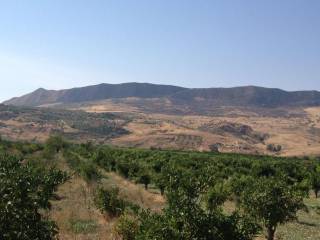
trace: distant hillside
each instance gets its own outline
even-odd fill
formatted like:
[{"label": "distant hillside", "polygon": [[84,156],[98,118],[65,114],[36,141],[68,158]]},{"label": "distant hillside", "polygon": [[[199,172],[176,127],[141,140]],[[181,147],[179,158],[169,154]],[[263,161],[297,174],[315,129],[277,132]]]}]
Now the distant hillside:
[{"label": "distant hillside", "polygon": [[241,106],[245,107],[249,106],[254,107],[276,107],[299,106],[316,106],[320,105],[320,92],[316,91],[303,91],[289,92],[279,89],[250,86],[244,86],[246,87],[224,88],[191,89],[190,89],[176,93],[172,98],[176,103],[187,104],[185,103],[206,105],[207,104],[218,106]]},{"label": "distant hillside", "polygon": [[21,97],[14,98],[3,103],[7,105],[26,106],[37,106],[45,104],[62,103],[74,103],[90,101],[94,101],[106,99],[117,98],[126,98],[130,97],[143,98],[155,98],[169,96],[180,91],[184,90],[185,88],[173,86],[163,85],[158,85],[146,83],[126,83],[122,84],[103,84],[79,88],[75,88],[66,90],[54,91],[50,90],[46,90],[41,88],[29,94],[25,95]]},{"label": "distant hillside", "polygon": [[171,101],[174,105],[181,106],[188,106],[191,108],[197,108],[226,106],[253,107],[262,107],[271,108],[275,107],[306,106],[320,106],[320,92],[316,91],[303,91],[289,92],[278,89],[249,86],[242,87],[228,88],[191,89],[166,85],[160,85],[144,83],[125,83],[123,84],[103,84],[73,89],[56,91],[41,89],[21,97],[15,98],[5,102],[3,104],[22,106],[38,106],[46,104],[63,103],[77,103],[102,100],[107,99],[117,99],[133,97],[142,99],[159,98],[165,98]]},{"label": "distant hillside", "polygon": [[0,135],[9,139],[24,140],[33,140],[42,141],[52,134],[60,134],[69,139],[76,141],[83,141],[90,140],[98,142],[106,141],[109,139],[129,134],[129,133],[124,127],[128,119],[126,119],[114,114],[106,113],[89,113],[82,111],[72,111],[56,109],[10,106],[0,104]]}]

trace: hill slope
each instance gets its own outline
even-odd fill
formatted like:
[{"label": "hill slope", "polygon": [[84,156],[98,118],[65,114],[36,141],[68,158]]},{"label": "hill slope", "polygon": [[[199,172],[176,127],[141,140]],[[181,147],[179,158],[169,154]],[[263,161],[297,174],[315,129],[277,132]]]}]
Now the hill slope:
[{"label": "hill slope", "polygon": [[177,106],[186,105],[193,108],[208,106],[223,106],[264,107],[271,108],[275,107],[302,106],[320,106],[320,92],[314,91],[305,91],[289,92],[278,89],[249,86],[230,88],[219,88],[191,89],[166,85],[160,85],[144,83],[126,83],[122,84],[103,84],[92,86],[56,91],[40,89],[26,95],[3,102],[8,105],[27,106],[38,106],[46,104],[63,103],[78,103],[92,101],[97,101],[107,99],[115,99],[128,98],[132,97],[142,99],[148,99],[157,98],[168,99],[173,104]]},{"label": "hill slope", "polygon": [[123,84],[102,84],[91,86],[79,88],[75,88],[66,90],[61,90],[57,91],[47,90],[41,88],[31,93],[18,98],[14,98],[3,103],[8,105],[27,106],[37,106],[46,104],[59,103],[74,103],[90,101],[94,101],[113,98],[126,98],[130,97],[143,98],[148,98],[163,97],[168,96],[180,91],[184,90],[186,88],[164,85],[157,85],[145,83],[125,83]]},{"label": "hill slope", "polygon": [[192,89],[179,92],[173,96],[174,101],[186,103],[191,100],[197,100],[203,104],[213,104],[219,106],[241,106],[264,107],[274,107],[297,106],[315,106],[320,105],[320,92],[314,91],[304,91],[288,92],[283,90],[272,88],[267,88],[251,86],[244,86],[246,87],[224,88],[193,89]]}]

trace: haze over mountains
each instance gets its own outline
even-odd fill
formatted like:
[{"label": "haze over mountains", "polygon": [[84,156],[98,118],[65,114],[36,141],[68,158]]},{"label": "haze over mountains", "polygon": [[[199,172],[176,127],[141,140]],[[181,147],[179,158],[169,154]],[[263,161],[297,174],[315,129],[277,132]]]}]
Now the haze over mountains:
[{"label": "haze over mountains", "polygon": [[295,107],[320,106],[320,92],[316,91],[302,91],[290,92],[278,89],[249,86],[229,88],[213,88],[193,89],[167,85],[161,85],[145,83],[124,83],[122,84],[103,84],[85,87],[62,90],[46,90],[41,88],[33,92],[23,96],[14,98],[4,102],[3,104],[21,106],[38,106],[58,103],[65,104],[87,102],[98,101],[108,99],[121,99],[128,98],[149,99],[165,99],[174,105],[179,105],[192,106],[195,108],[200,105],[215,106],[215,107],[226,106],[253,107],[263,107],[267,108],[282,107]]}]

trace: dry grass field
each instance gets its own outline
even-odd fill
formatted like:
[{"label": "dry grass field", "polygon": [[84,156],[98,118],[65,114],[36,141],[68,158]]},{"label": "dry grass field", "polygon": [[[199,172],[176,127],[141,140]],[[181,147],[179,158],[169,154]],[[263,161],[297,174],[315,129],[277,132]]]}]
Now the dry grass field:
[{"label": "dry grass field", "polygon": [[[62,107],[69,109],[85,111],[89,114],[95,114],[83,122],[73,118],[71,122],[67,115],[66,120],[60,119],[45,121],[38,121],[29,116],[25,117],[18,116],[12,117],[3,114],[0,120],[0,135],[15,140],[29,140],[44,141],[50,134],[58,132],[63,134],[75,141],[91,141],[121,146],[147,148],[153,148],[208,151],[212,150],[212,146],[218,146],[218,150],[222,152],[232,152],[289,156],[320,155],[320,107],[301,109],[281,109],[269,110],[257,109],[221,108],[217,110],[215,114],[205,115],[164,113],[150,112],[150,108],[155,105],[140,107],[140,105],[132,105],[139,100],[127,99],[114,101],[109,100],[91,103],[68,105]],[[281,146],[281,151],[276,152],[266,149],[269,144]],[[110,120],[105,120],[104,114],[111,114],[114,119]],[[119,133],[111,134],[118,131]],[[170,104],[166,107],[170,108]]]},{"label": "dry grass field", "polygon": [[[276,154],[285,156],[302,155],[316,155],[320,154],[320,108],[295,109],[289,110],[284,114],[277,115],[256,113],[248,111],[241,111],[239,110],[211,116],[201,115],[184,115],[162,114],[137,112],[137,108],[132,112],[129,106],[126,110],[122,109],[126,114],[131,113],[131,121],[124,127],[131,133],[111,140],[112,144],[123,146],[129,146],[151,148],[183,149],[205,151],[210,150],[210,145],[220,143],[219,151],[226,152],[256,153],[263,154]],[[258,140],[247,134],[235,131],[225,131],[225,128],[235,124],[244,127],[250,127],[254,133],[261,136],[265,136],[263,140]],[[102,112],[106,109],[107,112],[113,112],[112,106],[106,107],[107,103],[103,102],[103,106],[96,106],[84,107],[83,110]],[[267,150],[267,144],[282,145],[282,151],[278,153],[271,152]],[[209,125],[213,127],[212,131],[203,127]],[[217,126],[222,128],[222,131],[218,131]]]},{"label": "dry grass field", "polygon": [[145,209],[150,209],[159,212],[165,206],[165,199],[160,194],[158,190],[151,187],[147,192],[143,186],[129,181],[120,176],[115,173],[105,171],[100,169],[103,176],[102,180],[98,183],[89,184],[79,176],[73,173],[67,165],[65,160],[61,154],[55,157],[55,164],[61,169],[70,173],[71,179],[59,187],[57,194],[60,199],[52,202],[52,209],[47,213],[49,218],[53,220],[57,223],[59,230],[59,239],[64,240],[112,240],[117,239],[114,233],[114,226],[117,222],[117,218],[112,218],[108,216],[101,214],[94,204],[94,200],[95,190],[99,187],[107,188],[112,187],[117,187],[120,191],[119,193],[122,198],[136,204]]}]

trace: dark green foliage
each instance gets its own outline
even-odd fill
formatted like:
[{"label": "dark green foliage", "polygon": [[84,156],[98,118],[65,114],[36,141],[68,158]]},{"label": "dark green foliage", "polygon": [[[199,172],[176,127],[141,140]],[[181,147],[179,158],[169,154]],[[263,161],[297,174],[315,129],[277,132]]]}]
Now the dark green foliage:
[{"label": "dark green foliage", "polygon": [[[254,195],[258,196],[266,192],[270,195],[274,190],[280,196],[282,190],[289,195],[282,195],[286,199],[292,198],[294,202],[292,206],[292,215],[282,221],[288,221],[295,213],[294,207],[299,210],[303,205],[299,205],[308,191],[310,184],[308,172],[316,166],[311,159],[287,158],[234,154],[149,150],[91,146],[91,151],[83,147],[77,151],[79,157],[86,158],[90,156],[94,163],[108,171],[116,171],[124,177],[132,181],[142,183],[147,187],[150,183],[159,188],[162,194],[166,193],[167,205],[161,214],[145,211],[139,212],[139,230],[136,234],[135,239],[213,239],[226,240],[237,239],[241,240],[252,239],[259,230],[260,218],[244,206],[244,194],[250,199],[255,200]],[[119,198],[118,193],[102,190],[100,194],[100,210],[116,216],[121,215],[128,204]],[[227,215],[222,210],[222,206],[227,199],[233,199],[237,204],[238,208]],[[275,183],[269,184],[271,188],[264,188],[256,183],[263,179],[280,182],[280,190],[274,187]],[[266,211],[270,211],[275,205],[265,205]],[[128,221],[128,229],[121,230],[132,232]],[[282,202],[276,202],[280,206]]]},{"label": "dark green foliage", "polygon": [[124,178],[128,178],[129,177],[129,173],[131,168],[130,169],[130,164],[129,162],[121,161],[122,162],[117,162],[119,163],[115,166],[118,166],[116,167],[119,174],[123,176]]},{"label": "dark green foliage", "polygon": [[140,170],[140,171],[137,182],[142,184],[144,185],[146,190],[148,189],[148,185],[149,185],[151,181],[151,177],[147,170],[143,169],[144,170]]},{"label": "dark green foliage", "polygon": [[317,199],[318,197],[318,195],[320,191],[320,165],[316,166],[315,165],[314,169],[312,169],[310,176],[311,186],[316,196]]},{"label": "dark green foliage", "polygon": [[258,177],[268,177],[275,176],[277,171],[275,165],[274,167],[274,163],[270,162],[258,162],[254,164],[253,167],[254,174]]},{"label": "dark green foliage", "polygon": [[57,232],[57,228],[54,222],[47,220],[41,215],[40,211],[44,209],[51,209],[50,200],[55,197],[54,193],[57,189],[57,186],[67,180],[67,176],[63,172],[52,169],[48,170],[28,164],[23,164],[20,160],[13,156],[2,154],[0,156],[0,214],[0,239],[31,240],[53,239]]},{"label": "dark green foliage", "polygon": [[22,155],[28,155],[34,153],[38,151],[43,150],[43,146],[42,145],[37,143],[19,142],[15,142],[14,144],[14,148],[19,151]]},{"label": "dark green foliage", "polygon": [[46,142],[45,145],[43,153],[43,157],[47,159],[53,159],[55,155],[61,151],[62,150],[68,147],[68,143],[62,136],[58,135],[53,135],[49,137]]},{"label": "dark green foliage", "polygon": [[281,145],[269,144],[267,146],[267,150],[273,152],[280,152],[282,150],[282,146]]},{"label": "dark green foliage", "polygon": [[217,209],[227,200],[230,195],[229,191],[223,183],[217,183],[211,188],[209,190],[207,194],[207,206],[208,210],[213,211]]},{"label": "dark green foliage", "polygon": [[155,174],[153,177],[153,179],[155,186],[159,188],[161,195],[165,195],[164,194],[166,188],[167,180],[165,176],[166,175],[159,173],[161,174]]},{"label": "dark green foliage", "polygon": [[84,180],[88,182],[99,181],[101,178],[102,177],[99,171],[95,165],[93,163],[89,162],[82,162],[78,167],[78,171],[80,176],[84,178]]},{"label": "dark green foliage", "polygon": [[50,149],[48,150],[57,153],[61,150],[67,147],[68,145],[68,143],[64,140],[62,136],[58,135],[52,135],[54,136],[50,136],[46,142],[46,148]]},{"label": "dark green foliage", "polygon": [[296,219],[296,215],[298,210],[304,209],[303,198],[303,194],[299,191],[285,182],[281,180],[272,178],[259,178],[247,185],[247,186],[242,196],[242,205],[246,212],[247,212],[252,216],[262,222],[267,231],[267,240],[273,240],[276,229],[279,224],[283,224],[289,221]]},{"label": "dark green foliage", "polygon": [[92,158],[93,158],[93,162],[100,166],[102,166],[108,171],[115,171],[116,169],[116,161],[114,158],[107,149],[104,149],[100,148],[96,151],[95,151]]},{"label": "dark green foliage", "polygon": [[97,192],[95,198],[95,202],[97,207],[103,212],[108,214],[113,217],[118,216],[124,211],[126,206],[126,202],[122,199],[119,196],[119,190],[118,188],[104,189],[100,188]]},{"label": "dark green foliage", "polygon": [[116,187],[115,187],[107,189],[99,188],[96,193],[94,199],[95,204],[101,212],[107,214],[112,217],[116,217],[119,216],[127,210],[129,212],[133,213],[137,213],[140,209],[140,207],[135,204],[132,203],[123,199],[119,196],[119,189]]},{"label": "dark green foliage", "polygon": [[140,229],[137,235],[136,239],[142,240],[153,239],[179,239],[212,240],[216,239],[225,240],[247,240],[252,239],[254,235],[258,232],[258,226],[250,218],[240,215],[236,212],[230,216],[225,216],[217,206],[223,204],[224,199],[221,199],[217,202],[212,198],[210,211],[203,208],[200,200],[203,185],[196,180],[192,175],[186,174],[180,171],[175,172],[171,171],[169,178],[169,182],[167,198],[168,204],[162,214],[147,212],[140,213]]},{"label": "dark green foliage", "polygon": [[95,182],[99,181],[102,177],[101,174],[94,163],[90,160],[86,159],[84,159],[78,154],[72,151],[68,150],[64,152],[64,157],[66,160],[70,168],[72,169],[78,174],[87,182]]}]

